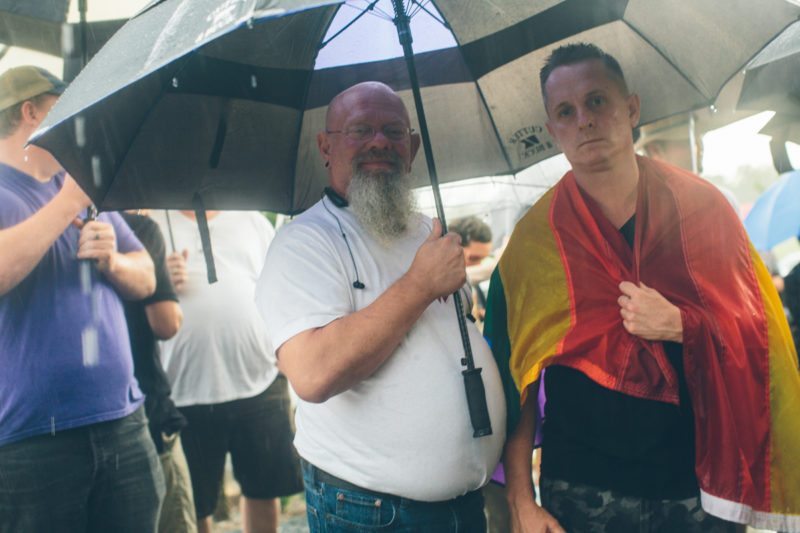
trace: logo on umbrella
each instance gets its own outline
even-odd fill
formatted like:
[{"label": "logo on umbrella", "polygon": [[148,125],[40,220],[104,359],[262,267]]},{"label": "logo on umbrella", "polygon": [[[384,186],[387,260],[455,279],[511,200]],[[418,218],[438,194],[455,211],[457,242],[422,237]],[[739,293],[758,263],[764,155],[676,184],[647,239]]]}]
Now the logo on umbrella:
[{"label": "logo on umbrella", "polygon": [[552,142],[548,141],[542,142],[539,137],[545,132],[542,126],[531,125],[517,130],[509,139],[509,144],[517,146],[517,152],[520,161],[538,155],[546,150],[550,150],[554,148]]}]

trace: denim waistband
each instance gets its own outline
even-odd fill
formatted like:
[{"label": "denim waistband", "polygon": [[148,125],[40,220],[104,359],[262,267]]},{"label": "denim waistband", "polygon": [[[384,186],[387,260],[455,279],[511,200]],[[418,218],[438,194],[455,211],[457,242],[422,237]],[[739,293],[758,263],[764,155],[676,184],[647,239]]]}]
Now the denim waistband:
[{"label": "denim waistband", "polygon": [[408,505],[421,505],[425,506],[454,503],[469,499],[476,495],[480,496],[480,490],[471,491],[465,494],[449,500],[431,502],[415,500],[364,488],[337,477],[315,466],[302,458],[300,460],[304,472],[308,473],[311,480],[339,489],[343,490],[360,492],[384,499],[394,499]]}]

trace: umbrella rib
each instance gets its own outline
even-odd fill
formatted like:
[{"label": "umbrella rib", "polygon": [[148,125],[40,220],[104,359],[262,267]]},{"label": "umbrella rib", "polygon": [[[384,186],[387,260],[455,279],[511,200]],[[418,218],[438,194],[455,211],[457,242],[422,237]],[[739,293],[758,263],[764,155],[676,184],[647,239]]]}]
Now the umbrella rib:
[{"label": "umbrella rib", "polygon": [[420,11],[421,10],[426,13],[446,28],[452,32],[452,29],[448,23],[442,18],[438,17],[417,0],[411,0],[413,4],[418,6]]},{"label": "umbrella rib", "polygon": [[[384,10],[378,5],[370,0],[360,0],[362,2],[369,7],[370,2],[374,5],[370,8],[374,15],[378,18],[382,18],[388,21],[393,21],[393,14]],[[356,9],[357,10],[366,8],[361,8],[355,5],[359,0],[349,0],[353,3],[347,3],[347,0],[345,0],[344,5],[352,9]]]},{"label": "umbrella rib", "polygon": [[[512,165],[510,157],[497,127],[497,125],[489,109],[484,93],[479,84],[469,63],[464,60],[464,65],[470,73],[474,85],[485,111],[504,159],[505,159],[508,171],[513,173],[515,170]],[[458,49],[461,50],[461,43],[457,35],[451,29],[454,39],[458,45]],[[447,28],[451,27],[444,14],[440,12],[443,22]]]},{"label": "umbrella rib", "polygon": [[323,42],[318,46],[318,50],[320,50],[329,44],[333,40],[340,35],[350,27],[358,20],[369,12],[373,10],[378,2],[378,0],[374,0],[352,20],[328,39]]},{"label": "umbrella rib", "polygon": [[674,61],[662,52],[662,50],[653,42],[649,39],[635,26],[631,24],[628,20],[623,17],[622,20],[629,28],[645,42],[649,45],[670,65],[671,65],[688,84],[703,97],[706,105],[713,103],[709,97],[690,78],[676,65]]}]

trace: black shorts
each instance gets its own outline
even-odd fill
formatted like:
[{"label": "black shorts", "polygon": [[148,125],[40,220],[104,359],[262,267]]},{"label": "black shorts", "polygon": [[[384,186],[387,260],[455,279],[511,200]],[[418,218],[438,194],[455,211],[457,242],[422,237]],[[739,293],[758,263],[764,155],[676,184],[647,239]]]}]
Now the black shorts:
[{"label": "black shorts", "polygon": [[189,423],[181,432],[181,439],[190,472],[197,518],[209,517],[214,511],[223,476],[226,454],[231,453],[234,475],[245,497],[257,499],[270,499],[303,491],[302,476],[297,453],[293,445],[294,427],[286,377],[279,375],[265,391],[254,397],[217,404],[188,406],[179,409]]}]

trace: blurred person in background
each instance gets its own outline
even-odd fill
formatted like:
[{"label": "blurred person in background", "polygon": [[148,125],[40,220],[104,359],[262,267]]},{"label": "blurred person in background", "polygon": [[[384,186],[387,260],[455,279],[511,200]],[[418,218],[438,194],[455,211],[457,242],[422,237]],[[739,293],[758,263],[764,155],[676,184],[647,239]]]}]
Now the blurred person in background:
[{"label": "blurred person in background", "polygon": [[218,281],[209,285],[198,225],[193,211],[154,211],[150,213],[164,234],[173,233],[175,250],[166,258],[171,280],[179,296],[184,316],[182,327],[174,337],[162,343],[162,361],[172,387],[172,398],[189,423],[181,432],[182,445],[189,465],[199,532],[209,532],[222,481],[227,453],[231,455],[234,476],[242,490],[242,514],[245,533],[278,531],[279,497],[301,492],[302,488],[299,460],[292,444],[294,429],[287,380],[277,369],[273,351],[254,301],[255,288],[274,230],[264,216],[257,212],[207,211],[207,217]]},{"label": "blurred person in background", "polygon": [[688,114],[681,114],[639,127],[639,137],[634,147],[648,157],[674,165],[697,174],[702,174],[702,168],[703,146],[700,134],[691,132],[692,125]]},{"label": "blurred person in background", "polygon": [[457,233],[461,238],[461,244],[464,254],[466,266],[468,268],[481,264],[492,252],[492,232],[490,227],[478,217],[471,216],[455,219],[449,225],[448,230],[453,233]]},{"label": "blurred person in background", "polygon": [[[786,310],[796,349],[800,344],[800,311],[800,264],[796,265],[792,269],[786,276],[782,278],[773,263],[773,281],[781,295]],[[798,359],[798,365],[800,368],[800,353]]]},{"label": "blurred person in background", "polygon": [[472,290],[472,299],[473,304],[471,312],[472,316],[482,325],[485,309],[486,296],[479,284],[490,276],[495,264],[496,263],[484,261],[492,254],[492,231],[488,225],[477,217],[471,216],[453,220],[449,225],[448,232],[459,234],[464,255],[468,282]]},{"label": "blurred person in background", "polygon": [[163,237],[157,224],[146,215],[146,211],[140,210],[120,213],[122,217],[148,252],[155,266],[156,284],[155,293],[143,300],[125,302],[125,312],[130,338],[134,364],[134,374],[145,397],[145,410],[151,437],[158,452],[165,481],[165,493],[160,515],[158,529],[159,533],[192,533],[196,531],[195,513],[188,467],[180,442],[179,432],[187,423],[176,407],[170,396],[171,391],[168,379],[161,363],[158,340],[165,340],[173,337],[181,326],[183,315],[166,266],[166,250]]}]

